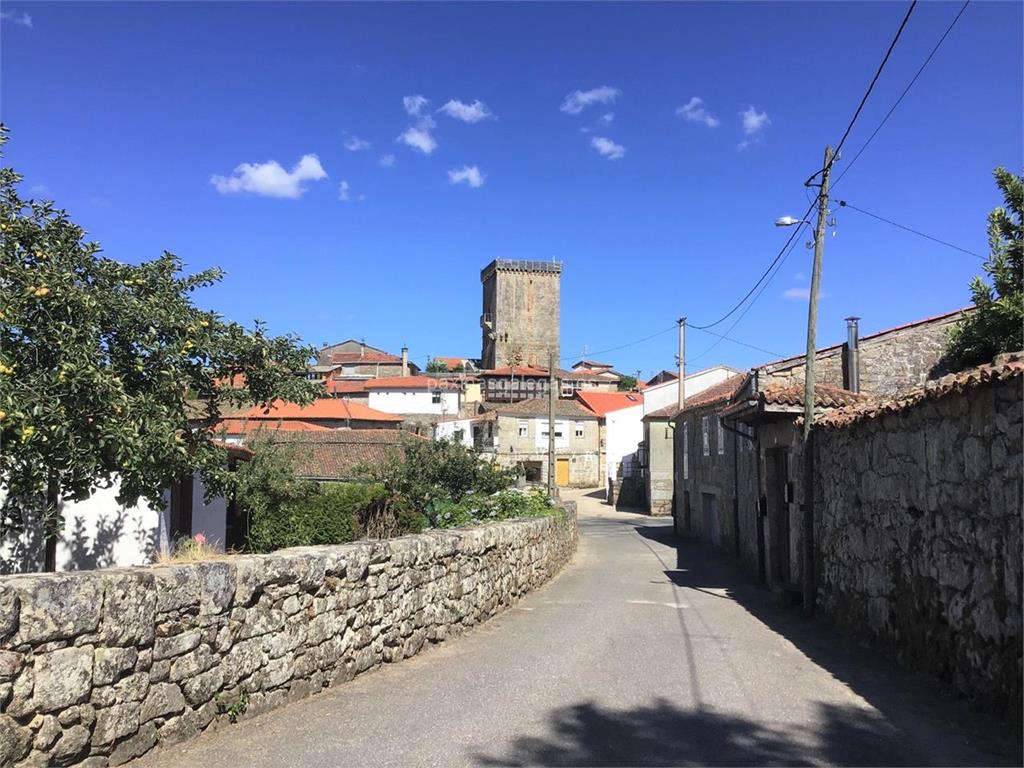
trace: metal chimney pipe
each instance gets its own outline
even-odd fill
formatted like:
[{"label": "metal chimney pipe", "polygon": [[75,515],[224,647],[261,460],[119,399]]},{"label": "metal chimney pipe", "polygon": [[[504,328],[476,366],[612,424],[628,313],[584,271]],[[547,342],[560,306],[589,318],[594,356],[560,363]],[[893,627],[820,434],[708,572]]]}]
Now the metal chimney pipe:
[{"label": "metal chimney pipe", "polygon": [[403,346],[401,350],[401,373],[402,377],[409,377],[409,369],[408,348]]},{"label": "metal chimney pipe", "polygon": [[859,373],[859,329],[858,322],[860,318],[856,316],[846,317],[847,329],[847,384],[846,389],[856,393],[860,392]]}]

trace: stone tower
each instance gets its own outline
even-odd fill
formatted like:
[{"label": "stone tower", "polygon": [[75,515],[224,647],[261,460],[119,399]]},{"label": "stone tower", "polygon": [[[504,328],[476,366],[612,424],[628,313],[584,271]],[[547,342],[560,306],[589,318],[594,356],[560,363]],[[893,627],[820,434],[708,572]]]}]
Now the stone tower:
[{"label": "stone tower", "polygon": [[547,368],[550,354],[554,353],[556,364],[560,354],[560,280],[562,265],[556,262],[505,260],[499,259],[492,262],[481,271],[481,279],[483,286],[483,313],[481,317],[482,339],[482,364],[485,370],[513,365],[523,365]]}]

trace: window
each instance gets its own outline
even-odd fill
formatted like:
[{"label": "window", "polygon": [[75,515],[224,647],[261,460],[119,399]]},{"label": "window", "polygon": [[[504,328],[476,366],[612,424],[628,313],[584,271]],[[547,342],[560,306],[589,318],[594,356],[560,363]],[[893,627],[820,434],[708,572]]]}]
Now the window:
[{"label": "window", "polygon": [[716,417],[717,423],[717,451],[719,455],[723,455],[725,451],[725,443],[724,422],[720,416]]},{"label": "window", "polygon": [[583,422],[575,422],[575,438],[584,438],[584,426]]},{"label": "window", "polygon": [[688,422],[684,422],[683,426],[682,437],[683,459],[683,478],[684,480],[688,479]]},{"label": "window", "polygon": [[522,438],[528,436],[529,424],[528,420],[520,420],[518,423],[518,436]]},{"label": "window", "polygon": [[701,419],[702,445],[702,452],[703,456],[710,456],[710,439],[708,425],[708,417],[704,415]]},{"label": "window", "polygon": [[433,390],[432,393],[432,404],[441,404],[442,400],[442,394],[440,390]]}]

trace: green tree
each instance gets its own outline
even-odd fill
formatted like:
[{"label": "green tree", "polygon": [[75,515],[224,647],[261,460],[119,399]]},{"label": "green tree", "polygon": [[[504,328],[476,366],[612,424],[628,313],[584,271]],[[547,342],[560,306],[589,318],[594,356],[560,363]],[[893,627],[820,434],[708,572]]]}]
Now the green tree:
[{"label": "green tree", "polygon": [[446,361],[436,359],[432,359],[427,363],[426,370],[429,373],[442,373],[450,371]]},{"label": "green tree", "polygon": [[628,375],[622,375],[619,379],[617,387],[619,391],[634,391],[637,387],[637,380],[635,377]]},{"label": "green tree", "polygon": [[988,362],[997,354],[1024,349],[1024,179],[999,166],[993,173],[1006,205],[995,209],[988,215],[988,234],[990,255],[983,267],[992,284],[977,275],[970,284],[973,303],[977,308],[952,328],[943,367],[952,371]]},{"label": "green tree", "polygon": [[[50,562],[57,532],[62,528],[58,501],[88,498],[95,486],[109,487],[119,479],[119,502],[129,504],[144,496],[157,505],[167,485],[198,470],[215,490],[229,487],[225,451],[208,437],[224,406],[266,405],[278,398],[303,403],[313,399],[318,386],[292,373],[304,369],[314,350],[300,347],[293,336],[270,336],[260,322],[251,330],[193,305],[192,293],[223,278],[218,268],[184,276],[182,259],[167,252],[153,260],[131,265],[100,256],[100,245],[85,241],[85,232],[51,203],[21,199],[16,187],[23,177],[5,166],[0,169],[0,475],[9,493],[0,517],[0,532],[25,525],[25,510],[41,516]],[[6,129],[0,129],[0,147],[7,142]]]}]

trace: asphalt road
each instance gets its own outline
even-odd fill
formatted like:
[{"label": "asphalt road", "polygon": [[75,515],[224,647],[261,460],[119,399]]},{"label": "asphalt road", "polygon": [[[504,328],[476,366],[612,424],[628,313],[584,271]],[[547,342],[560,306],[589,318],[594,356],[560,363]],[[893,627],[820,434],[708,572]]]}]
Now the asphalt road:
[{"label": "asphalt road", "polygon": [[797,764],[896,765],[1010,764],[1021,759],[992,733],[999,730],[921,681],[901,672],[877,653],[843,639],[819,621],[805,619],[797,610],[774,607],[766,591],[751,586],[730,562],[690,543],[677,546],[666,520],[613,511],[598,500],[580,494],[581,544],[575,560],[557,578],[503,614],[450,643],[305,700],[222,729],[139,761],[144,766],[305,766],[736,765]]}]

